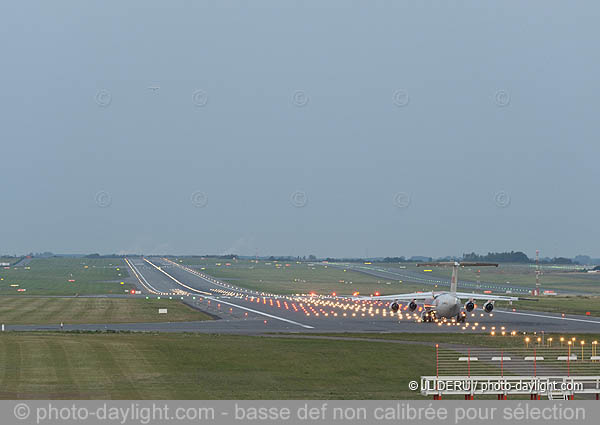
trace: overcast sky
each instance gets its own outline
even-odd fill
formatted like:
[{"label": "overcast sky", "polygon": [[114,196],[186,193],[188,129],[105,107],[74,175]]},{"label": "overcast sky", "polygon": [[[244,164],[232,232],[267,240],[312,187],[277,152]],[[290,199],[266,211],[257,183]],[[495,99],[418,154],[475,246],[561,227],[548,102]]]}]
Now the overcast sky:
[{"label": "overcast sky", "polygon": [[119,2],[42,1],[2,3],[0,7],[1,95],[0,110],[1,158],[0,253],[53,252],[217,253],[338,256],[445,255],[515,249],[544,256],[587,254],[599,257],[600,65],[600,3],[591,1],[332,1],[143,1]]}]

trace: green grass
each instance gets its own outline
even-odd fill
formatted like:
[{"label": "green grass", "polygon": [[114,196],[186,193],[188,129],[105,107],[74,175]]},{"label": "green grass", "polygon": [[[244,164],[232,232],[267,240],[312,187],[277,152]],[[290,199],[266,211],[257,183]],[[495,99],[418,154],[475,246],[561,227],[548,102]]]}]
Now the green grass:
[{"label": "green grass", "polygon": [[[240,260],[224,260],[212,258],[185,257],[174,261],[187,265],[235,285],[259,291],[283,294],[306,293],[313,291],[322,294],[335,292],[339,295],[347,295],[357,291],[362,295],[369,295],[379,291],[382,295],[423,291],[448,290],[448,287],[428,285],[407,280],[400,283],[396,280],[380,278],[356,272],[346,271],[319,263],[261,261],[257,262]],[[592,297],[548,297],[540,297],[537,301],[519,301],[514,304],[515,308],[542,311],[552,311],[585,315],[588,311],[594,316],[600,316],[600,299]],[[434,270],[437,275],[449,277],[449,269],[442,268]],[[531,273],[528,266],[510,265],[508,267],[526,270]],[[423,267],[417,268],[413,265],[407,265],[407,270],[422,271]],[[468,274],[469,268],[460,271],[462,277],[469,278]],[[487,279],[491,273],[482,274],[481,280]],[[398,264],[382,264],[385,266],[398,267]],[[497,303],[502,307],[510,307],[506,304]]]},{"label": "green grass", "polygon": [[[494,267],[482,267],[478,269],[473,267],[461,268],[459,272],[459,280],[476,282],[478,278],[477,270],[480,270],[479,277],[480,281],[517,287],[521,286],[535,288],[535,266],[524,264],[500,264],[498,268]],[[579,292],[587,292],[593,294],[600,294],[600,274],[578,273],[575,269],[549,265],[545,265],[541,270],[540,281],[543,289],[559,291],[564,290]],[[451,274],[451,269],[447,267],[417,267],[412,264],[407,266],[407,270],[418,271],[422,272],[425,268],[433,271],[426,273],[436,277],[449,278]],[[399,265],[389,265],[394,268]]]},{"label": "green grass", "polygon": [[[392,340],[405,341],[435,343],[461,344],[467,346],[487,347],[498,348],[522,348],[526,347],[525,338],[529,337],[531,341],[536,341],[537,337],[541,337],[541,333],[529,333],[524,334],[519,332],[516,336],[499,336],[501,335],[492,336],[488,333],[374,333],[311,333],[310,335],[333,337],[360,338]],[[564,337],[565,341],[571,338],[575,337],[577,342],[583,340],[589,345],[593,340],[600,341],[600,334],[581,334],[575,333],[553,334],[545,333],[543,339],[553,338],[552,347],[556,348],[560,346],[560,337]],[[530,342],[529,349],[540,346],[536,343]],[[567,347],[564,343],[562,347]]]},{"label": "green grass", "polygon": [[[196,310],[176,300],[99,298],[53,298],[31,297],[0,297],[0,322],[8,325],[23,324],[57,324],[61,322],[68,324],[121,323],[211,320],[210,316]],[[168,308],[168,314],[158,314],[158,308]]]},{"label": "green grass", "polygon": [[19,261],[23,257],[8,257],[0,256],[0,263],[7,263],[11,265]]},{"label": "green grass", "polygon": [[[458,352],[466,355],[466,350],[470,348],[476,354],[478,348],[490,348],[499,355],[503,351],[517,358],[523,356],[534,356],[546,357],[540,367],[548,368],[561,373],[566,374],[569,367],[572,374],[587,375],[597,375],[600,370],[600,363],[589,361],[589,356],[597,354],[597,348],[593,348],[593,342],[600,340],[600,334],[543,334],[537,333],[518,334],[514,336],[492,336],[488,334],[458,334],[438,333],[434,334],[402,333],[341,333],[335,334],[311,334],[318,336],[332,338],[338,337],[407,342],[420,342],[432,344],[440,344],[440,375],[453,374],[462,367],[453,361],[447,363],[448,356],[453,360]],[[484,362],[471,364],[471,374],[484,375],[488,373],[495,374],[500,371],[493,369],[497,366]],[[512,371],[508,364],[505,374],[533,374],[533,366],[524,370],[522,365],[516,370]],[[578,361],[572,362],[568,367],[565,362],[557,360],[556,356],[566,356],[570,353],[578,357]],[[566,342],[575,337],[574,343],[569,350]],[[582,354],[580,341],[585,341]],[[560,342],[561,336],[565,340]],[[525,342],[528,337],[530,342]],[[466,375],[468,370],[463,370]],[[581,361],[582,357],[587,360]]]},{"label": "green grass", "polygon": [[[321,263],[261,261],[257,262],[244,260],[225,260],[213,258],[184,257],[174,260],[179,263],[187,265],[235,285],[259,291],[283,294],[306,293],[313,291],[322,294],[335,292],[339,295],[352,293],[358,291],[362,295],[369,295],[379,291],[381,295],[422,291],[448,290],[448,287],[428,285],[407,280],[400,283],[396,280],[380,278],[356,272],[335,268]],[[515,308],[527,310],[562,312],[566,314],[584,314],[589,311],[592,316],[600,316],[600,299],[593,297],[548,297],[539,297],[538,301],[520,301],[513,304]],[[522,265],[501,265],[511,270],[518,270],[523,283],[534,277],[531,267]],[[496,268],[485,268],[480,280],[485,280],[492,276],[499,284],[505,277],[505,272],[495,273]],[[450,270],[446,268],[433,269],[432,274],[446,277],[450,277]],[[475,276],[469,276],[470,268],[460,270],[460,278],[477,280]],[[423,267],[417,268],[409,264],[405,269],[423,272]],[[399,265],[383,263],[382,266],[399,267]],[[500,302],[497,307],[510,307]]]},{"label": "green grass", "polygon": [[[536,300],[525,300],[514,302],[512,307],[522,310],[531,310],[580,315],[585,315],[589,312],[591,316],[600,316],[600,297],[596,296],[548,296],[541,297]],[[503,302],[497,302],[495,306],[505,308],[511,308],[511,306]]]},{"label": "green grass", "polygon": [[336,268],[317,262],[313,263],[305,262],[297,263],[293,261],[287,262],[263,261],[256,262],[247,260],[224,260],[212,258],[188,257],[172,259],[181,264],[187,265],[219,279],[244,288],[271,293],[285,294],[308,293],[313,291],[319,294],[328,294],[335,292],[339,295],[349,295],[358,290],[363,296],[377,292],[384,293],[394,293],[409,292],[419,290],[431,290],[431,286],[380,278],[356,272]]},{"label": "green grass", "polygon": [[358,341],[331,341],[241,336],[175,334],[80,334],[58,333],[5,333],[0,335],[0,397],[6,399],[388,399],[421,398],[419,392],[408,391],[408,382],[435,370],[433,347],[418,345],[378,344]]},{"label": "green grass", "polygon": [[[69,295],[108,294],[112,293],[121,294],[126,290],[134,287],[130,283],[119,284],[129,277],[125,262],[121,259],[96,259],[55,257],[53,258],[35,258],[25,267],[12,267],[8,269],[0,269],[0,295]],[[18,292],[17,289],[26,289],[26,292]]]},{"label": "green grass", "polygon": [[[519,348],[523,346],[522,337],[500,338],[485,335],[427,334],[338,334],[345,337],[381,338],[423,342],[430,344],[389,344],[361,341],[282,337],[276,338],[226,335],[134,333],[93,333],[33,332],[25,333],[7,332],[0,334],[0,398],[7,399],[420,399],[420,393],[408,390],[408,382],[435,373],[435,349],[432,342],[498,347]],[[495,365],[472,365],[477,373],[498,373]]]}]

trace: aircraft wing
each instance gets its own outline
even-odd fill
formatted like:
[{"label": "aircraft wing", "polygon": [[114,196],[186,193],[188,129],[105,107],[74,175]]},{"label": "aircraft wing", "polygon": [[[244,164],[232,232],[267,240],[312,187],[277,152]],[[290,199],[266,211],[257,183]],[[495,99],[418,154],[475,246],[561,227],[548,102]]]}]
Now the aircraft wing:
[{"label": "aircraft wing", "polygon": [[456,292],[456,296],[461,299],[473,300],[492,301],[517,301],[520,299],[517,297],[506,296],[496,295],[490,295],[484,294],[472,293]]},{"label": "aircraft wing", "polygon": [[361,296],[353,297],[354,300],[379,300],[383,301],[388,300],[408,301],[417,300],[424,300],[433,298],[435,296],[433,292],[418,292],[414,293],[406,293],[393,295],[371,296]]},{"label": "aircraft wing", "polygon": [[[351,298],[354,300],[378,300],[385,301],[396,300],[401,301],[424,300],[430,299],[442,293],[448,293],[444,291],[440,291],[436,293],[432,292],[425,292],[407,293],[391,295],[373,296],[359,296]],[[465,300],[499,301],[519,301],[518,297],[472,293],[457,292],[455,295],[459,298]]]},{"label": "aircraft wing", "polygon": [[498,263],[482,262],[462,262],[446,261],[444,262],[435,262],[417,263],[416,265],[417,267],[428,266],[462,266],[466,267],[483,266],[491,266],[498,267],[499,265]]}]

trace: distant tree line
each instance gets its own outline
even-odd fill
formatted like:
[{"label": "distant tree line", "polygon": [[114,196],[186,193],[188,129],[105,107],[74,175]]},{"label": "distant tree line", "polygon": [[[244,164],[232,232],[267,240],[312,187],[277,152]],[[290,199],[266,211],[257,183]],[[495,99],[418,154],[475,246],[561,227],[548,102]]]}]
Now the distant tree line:
[{"label": "distant tree line", "polygon": [[83,258],[94,259],[98,259],[102,258],[106,259],[121,258],[123,257],[123,255],[117,254],[103,254],[103,255],[96,253],[92,254],[89,254],[84,256]]},{"label": "distant tree line", "polygon": [[298,256],[299,257],[287,256],[269,256],[268,259],[270,261],[297,261],[302,260],[302,258]]},{"label": "distant tree line", "polygon": [[[402,255],[397,257],[359,258],[355,257],[351,258],[340,258],[328,257],[323,260],[330,262],[371,262],[390,263],[397,262],[401,263],[405,262],[424,261],[431,261],[431,257],[412,257],[408,259]],[[426,258],[429,260],[422,260],[422,258]]]},{"label": "distant tree line", "polygon": [[531,262],[531,261],[526,254],[520,251],[512,251],[508,252],[490,252],[486,255],[479,255],[473,252],[467,254],[463,254],[463,261],[484,262],[500,262],[507,263],[505,262],[518,263],[527,263]]},{"label": "distant tree line", "polygon": [[[504,252],[489,252],[483,256],[474,252],[462,254],[462,258],[449,256],[436,258],[424,256],[394,256],[370,258],[352,257],[340,258],[332,257],[320,258],[313,254],[306,256],[240,256],[235,254],[215,255],[208,254],[202,255],[187,255],[191,258],[201,258],[205,257],[225,260],[248,259],[258,258],[270,261],[306,261],[353,262],[394,263],[406,263],[440,261],[461,261],[511,263],[535,263],[535,259],[531,259],[522,251],[508,251]],[[600,263],[600,259],[579,255],[573,259],[565,257],[548,257],[540,258],[540,264],[559,264],[568,265],[585,264],[596,265]],[[104,254],[94,253],[85,255],[79,254],[55,254],[51,252],[29,253],[33,257],[44,258],[55,257],[104,258],[122,258],[124,254]],[[129,254],[126,256],[140,256],[143,254]],[[22,257],[6,255],[4,257],[22,258]],[[172,255],[163,255],[167,257],[172,257]]]},{"label": "distant tree line", "polygon": [[[508,252],[490,252],[486,255],[479,255],[473,252],[468,254],[463,254],[463,261],[479,261],[483,262],[514,263],[534,263],[536,259],[531,259],[524,253],[520,251],[512,251]],[[546,257],[539,260],[540,264],[578,264],[578,263],[569,258],[563,257]]]},{"label": "distant tree line", "polygon": [[406,262],[406,258],[403,256],[399,256],[401,257],[385,257],[383,258],[383,262]]},{"label": "distant tree line", "polygon": [[540,259],[540,263],[547,264],[580,264],[576,261],[573,261],[572,259],[564,257],[555,257],[551,258],[546,258]]}]

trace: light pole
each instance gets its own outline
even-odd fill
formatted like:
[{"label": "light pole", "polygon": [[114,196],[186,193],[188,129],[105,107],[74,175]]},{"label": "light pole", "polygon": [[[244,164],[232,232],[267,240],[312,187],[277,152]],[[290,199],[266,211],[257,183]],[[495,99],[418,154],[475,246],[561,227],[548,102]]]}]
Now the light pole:
[{"label": "light pole", "polygon": [[542,330],[541,332],[542,334],[542,344],[545,344],[545,331]]},{"label": "light pole", "polygon": [[584,349],[585,341],[583,340],[580,341],[581,347],[581,359],[583,363],[584,360]]},{"label": "light pole", "polygon": [[571,353],[571,349],[572,341],[568,341],[568,351],[567,364],[567,368],[568,376],[570,376],[570,367]]}]

